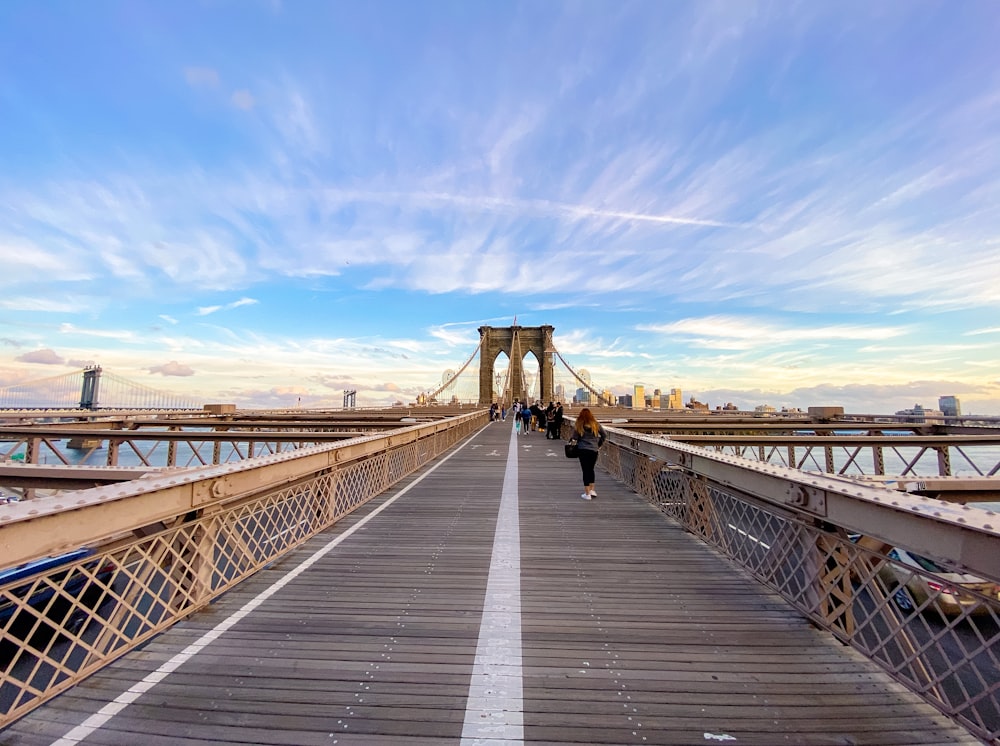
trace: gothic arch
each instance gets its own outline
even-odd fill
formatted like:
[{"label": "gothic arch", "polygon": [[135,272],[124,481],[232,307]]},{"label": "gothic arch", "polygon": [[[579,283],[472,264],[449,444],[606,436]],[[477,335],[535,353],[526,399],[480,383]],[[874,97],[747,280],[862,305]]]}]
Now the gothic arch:
[{"label": "gothic arch", "polygon": [[506,353],[509,360],[509,388],[511,397],[523,400],[527,399],[523,363],[528,352],[532,352],[538,361],[541,380],[539,388],[541,401],[552,401],[554,392],[553,374],[554,370],[552,355],[553,348],[552,337],[554,327],[547,325],[538,327],[493,327],[485,326],[478,328],[481,336],[480,361],[480,386],[479,405],[487,406],[494,401],[493,386],[495,363],[501,351]]}]

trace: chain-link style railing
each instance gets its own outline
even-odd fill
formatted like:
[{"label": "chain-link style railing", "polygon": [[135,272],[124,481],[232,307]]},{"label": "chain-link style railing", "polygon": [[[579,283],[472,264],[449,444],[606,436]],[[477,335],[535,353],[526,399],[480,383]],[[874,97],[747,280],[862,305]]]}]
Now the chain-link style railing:
[{"label": "chain-link style railing", "polygon": [[669,444],[658,438],[608,429],[611,435],[601,454],[601,465],[663,512],[731,560],[838,639],[866,655],[903,684],[988,743],[1000,743],[1000,569],[1000,519],[989,511],[901,494],[885,488],[857,485],[729,456],[685,444]]},{"label": "chain-link style railing", "polygon": [[[72,505],[48,505],[56,497],[0,507],[0,542],[6,559],[17,557],[18,566],[5,569],[0,601],[0,728],[197,610],[296,545],[328,527],[486,424],[486,411],[401,430],[249,461],[234,466],[210,467],[142,485],[138,483],[74,492]],[[54,534],[75,534],[72,552],[56,554]],[[58,523],[53,531],[33,524],[33,519]],[[30,556],[31,547],[46,556]]]}]

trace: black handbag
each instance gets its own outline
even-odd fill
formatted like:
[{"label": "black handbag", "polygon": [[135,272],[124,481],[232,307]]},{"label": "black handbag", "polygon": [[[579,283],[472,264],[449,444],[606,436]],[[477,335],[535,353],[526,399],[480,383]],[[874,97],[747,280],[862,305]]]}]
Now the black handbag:
[{"label": "black handbag", "polygon": [[576,441],[570,441],[564,444],[565,457],[569,458],[578,458],[578,450]]}]

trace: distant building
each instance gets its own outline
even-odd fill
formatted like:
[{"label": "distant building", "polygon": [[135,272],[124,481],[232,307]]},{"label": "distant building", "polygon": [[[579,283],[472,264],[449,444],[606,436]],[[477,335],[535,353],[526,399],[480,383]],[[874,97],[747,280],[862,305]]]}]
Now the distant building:
[{"label": "distant building", "polygon": [[574,398],[575,402],[583,404],[589,404],[591,397],[590,391],[582,387],[577,389],[576,394]]},{"label": "distant building", "polygon": [[633,397],[633,408],[644,408],[646,400],[644,385],[635,383]]},{"label": "distant building", "polygon": [[624,408],[632,408],[632,394],[626,394],[618,397],[618,406]]},{"label": "distant building", "polygon": [[961,407],[958,397],[954,396],[941,396],[938,401],[940,410],[945,415],[943,416],[954,417],[962,416]]},{"label": "distant building", "polygon": [[942,424],[944,420],[944,414],[941,410],[925,409],[919,404],[915,404],[912,409],[900,410],[895,413],[898,416],[903,417],[906,422],[921,424]]},{"label": "distant building", "polygon": [[682,396],[682,392],[680,388],[672,388],[668,397],[668,402],[667,407],[670,409],[683,409],[684,405]]},{"label": "distant building", "polygon": [[766,404],[757,405],[753,411],[757,414],[768,414],[773,413],[776,411],[774,407],[770,405]]},{"label": "distant building", "polygon": [[841,406],[809,406],[807,410],[809,416],[815,418],[822,420],[830,420],[844,415],[844,408]]},{"label": "distant building", "polygon": [[708,410],[709,406],[705,403],[698,401],[693,395],[685,407],[694,410]]}]

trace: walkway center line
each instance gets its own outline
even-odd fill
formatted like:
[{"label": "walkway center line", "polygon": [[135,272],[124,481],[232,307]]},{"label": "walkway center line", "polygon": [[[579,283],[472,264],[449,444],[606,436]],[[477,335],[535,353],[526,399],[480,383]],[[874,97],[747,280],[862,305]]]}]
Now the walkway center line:
[{"label": "walkway center line", "polygon": [[418,484],[460,451],[473,440],[474,436],[460,445],[396,494],[355,524],[322,547],[243,606],[147,676],[60,738],[53,742],[51,746],[75,746],[150,689],[245,617],[278,591],[313,565],[342,542]]},{"label": "walkway center line", "polygon": [[493,746],[523,744],[523,693],[520,582],[520,554],[518,492],[518,453],[519,439],[516,431],[512,429],[481,623],[461,741],[462,746],[487,745]]}]

